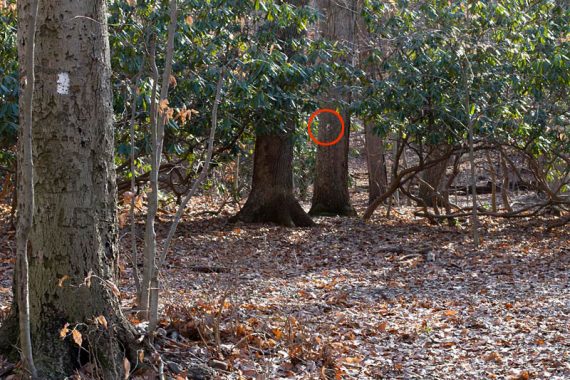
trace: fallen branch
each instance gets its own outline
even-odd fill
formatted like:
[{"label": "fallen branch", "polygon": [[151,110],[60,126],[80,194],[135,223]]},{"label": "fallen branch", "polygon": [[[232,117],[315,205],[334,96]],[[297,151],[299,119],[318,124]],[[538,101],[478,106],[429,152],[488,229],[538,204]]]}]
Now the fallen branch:
[{"label": "fallen branch", "polygon": [[565,216],[567,217],[562,217],[562,218],[548,225],[546,228],[547,231],[551,231],[553,229],[565,226],[565,225],[570,223],[570,215]]},{"label": "fallen branch", "polygon": [[[501,218],[523,218],[532,217],[538,215],[540,211],[559,202],[550,201],[545,203],[531,205],[516,211],[506,212],[501,213],[497,212],[484,211],[480,208],[478,208],[478,214],[481,216],[487,216]],[[444,215],[439,215],[423,212],[417,212],[413,214],[420,217],[437,218],[441,219],[444,218],[455,218],[471,216],[472,212],[471,208],[467,209],[463,209],[464,212],[450,214]],[[537,208],[533,212],[529,213],[524,212]]]}]

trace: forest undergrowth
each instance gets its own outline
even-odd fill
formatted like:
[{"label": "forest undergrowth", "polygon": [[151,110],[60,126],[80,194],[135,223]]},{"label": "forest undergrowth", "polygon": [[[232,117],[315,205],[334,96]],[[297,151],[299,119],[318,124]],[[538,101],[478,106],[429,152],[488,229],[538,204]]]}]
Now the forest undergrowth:
[{"label": "forest undergrowth", "polygon": [[[435,226],[413,216],[412,207],[393,208],[390,219],[385,217],[385,210],[366,223],[357,218],[317,218],[318,227],[293,229],[267,225],[228,224],[227,218],[238,210],[228,206],[215,217],[206,212],[218,209],[219,203],[207,197],[197,197],[183,221],[163,274],[161,322],[156,345],[164,364],[164,375],[174,379],[282,379],[570,379],[570,280],[570,232],[565,227],[547,231],[545,219],[500,221],[482,218],[482,244],[477,250],[471,245],[468,226]],[[11,278],[14,261],[14,232],[9,229],[9,207],[3,204],[0,243],[0,314],[6,314],[11,296]],[[131,322],[144,332],[144,325],[131,309],[136,308],[129,246],[128,225],[121,231],[121,299]],[[153,359],[140,357],[151,366],[130,363],[132,379],[154,379],[160,369]],[[171,215],[165,212],[159,215],[158,236],[164,239]],[[362,212],[366,205],[366,192],[354,191],[355,209]],[[143,219],[141,214],[139,232],[142,240]],[[82,369],[85,379],[90,368]],[[9,365],[0,358],[0,367]]]}]

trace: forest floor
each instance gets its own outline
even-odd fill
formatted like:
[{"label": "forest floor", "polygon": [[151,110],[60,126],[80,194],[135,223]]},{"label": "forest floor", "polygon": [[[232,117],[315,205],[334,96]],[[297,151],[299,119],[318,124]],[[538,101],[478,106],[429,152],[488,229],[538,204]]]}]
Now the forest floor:
[{"label": "forest floor", "polygon": [[[203,212],[219,207],[209,197],[196,198],[180,226],[162,278],[163,282],[160,336],[157,345],[166,363],[166,373],[174,379],[199,378],[196,363],[208,368],[219,379],[570,379],[570,230],[562,227],[546,233],[544,220],[482,220],[482,245],[476,250],[471,243],[467,226],[435,226],[414,217],[411,208],[401,207],[394,209],[390,218],[385,218],[385,209],[379,209],[371,221],[366,223],[356,218],[317,218],[318,227],[292,229],[266,225],[227,224],[227,217],[237,210],[227,207],[216,217]],[[0,314],[7,311],[11,295],[14,235],[7,227],[7,207],[3,207],[0,241]],[[120,235],[123,255],[120,287],[125,310],[134,324],[141,324],[129,310],[134,304],[132,269],[126,256],[130,250],[128,232],[126,228]],[[355,206],[361,215],[366,202],[364,190],[353,193]],[[163,239],[172,214],[162,213],[157,235]],[[140,374],[133,363],[135,379],[155,379],[150,370]],[[138,232],[142,238],[142,219]]]}]

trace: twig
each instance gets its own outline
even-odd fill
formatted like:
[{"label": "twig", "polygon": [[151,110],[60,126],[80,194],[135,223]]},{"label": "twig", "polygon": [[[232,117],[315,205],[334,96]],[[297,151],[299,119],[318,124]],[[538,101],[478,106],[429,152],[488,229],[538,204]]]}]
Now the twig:
[{"label": "twig", "polygon": [[136,200],[135,190],[136,184],[135,159],[135,126],[137,103],[137,89],[139,79],[144,69],[144,59],[138,74],[135,77],[131,87],[132,93],[131,115],[130,126],[130,142],[131,146],[130,155],[131,187],[130,213],[131,225],[131,246],[132,252],[131,263],[133,267],[133,272],[137,297],[138,298],[137,302],[140,306],[141,286],[138,267],[138,256],[136,230],[135,204]]}]

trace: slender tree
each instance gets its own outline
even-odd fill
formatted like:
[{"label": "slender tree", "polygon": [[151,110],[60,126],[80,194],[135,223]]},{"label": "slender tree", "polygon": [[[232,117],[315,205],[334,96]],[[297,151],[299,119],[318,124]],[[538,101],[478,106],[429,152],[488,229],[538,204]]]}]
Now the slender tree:
[{"label": "slender tree", "polygon": [[[351,216],[356,214],[350,203],[348,187],[348,161],[350,126],[350,113],[345,109],[340,112],[345,121],[345,133],[340,142],[332,146],[318,146],[317,153],[316,174],[310,215],[336,215]],[[356,0],[318,0],[317,5],[324,16],[318,27],[323,37],[336,42],[350,51],[354,49],[356,16]],[[334,115],[326,113],[320,117],[320,125],[318,133],[318,140],[325,142],[334,141],[340,131],[339,122]],[[350,94],[339,88],[331,90],[323,102],[323,108],[333,108],[338,101],[350,102]]]},{"label": "slender tree", "polygon": [[[113,135],[113,117],[106,2],[102,0],[80,0],[72,1],[53,0],[40,3],[37,19],[36,58],[36,75],[33,114],[33,145],[35,200],[33,220],[28,248],[30,259],[29,267],[30,325],[35,363],[41,379],[63,379],[88,360],[95,364],[101,379],[124,379],[124,356],[134,359],[137,353],[132,350],[134,339],[132,329],[121,312],[116,284],[118,257]],[[0,351],[7,354],[18,340],[18,304],[13,302],[13,312],[0,326]],[[19,43],[22,47],[27,41],[28,20],[21,19]],[[18,6],[29,9],[31,1],[21,1]],[[16,282],[21,277],[15,273]]]},{"label": "slender tree", "polygon": [[158,209],[159,178],[165,131],[165,125],[167,121],[168,99],[174,52],[178,9],[177,0],[169,0],[169,12],[170,20],[168,26],[168,34],[166,47],[165,66],[163,73],[159,100],[156,96],[158,91],[158,69],[156,63],[156,36],[152,37],[150,57],[153,82],[151,113],[151,163],[150,184],[151,190],[149,197],[145,230],[145,235],[143,269],[141,292],[139,296],[140,306],[144,316],[148,317],[150,305],[151,282],[158,274],[156,258],[157,254],[157,246],[155,226],[155,220]]},{"label": "slender tree", "polygon": [[[379,197],[386,191],[388,178],[385,156],[385,145],[384,138],[379,135],[375,129],[375,124],[373,120],[364,120],[365,136],[365,148],[367,164],[369,184],[369,204]],[[375,80],[379,71],[376,65],[371,62],[371,53],[374,46],[370,38],[369,27],[365,21],[364,13],[365,11],[365,4],[364,0],[357,0],[357,37],[359,64],[360,68],[365,71],[371,80]]]},{"label": "slender tree", "polygon": [[29,236],[32,225],[34,204],[33,166],[32,143],[33,94],[35,85],[35,41],[38,0],[31,0],[27,12],[23,7],[19,7],[18,19],[28,18],[28,24],[27,39],[25,44],[20,45],[20,59],[22,70],[23,95],[20,99],[21,110],[20,115],[20,131],[18,164],[18,220],[16,237],[17,251],[17,267],[16,271],[19,275],[15,295],[18,303],[21,355],[25,366],[33,378],[37,378],[37,371],[34,364],[33,357],[30,327],[29,302],[29,275],[28,248]]}]

